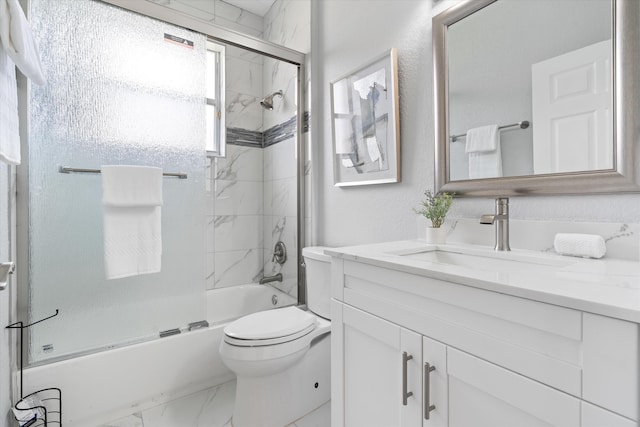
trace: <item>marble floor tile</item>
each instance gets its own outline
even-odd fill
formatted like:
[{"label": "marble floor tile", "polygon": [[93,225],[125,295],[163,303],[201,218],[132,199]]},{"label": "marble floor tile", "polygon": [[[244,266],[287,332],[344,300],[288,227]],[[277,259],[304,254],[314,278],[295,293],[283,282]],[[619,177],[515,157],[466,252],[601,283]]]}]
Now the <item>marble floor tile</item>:
[{"label": "marble floor tile", "polygon": [[330,427],[331,415],[331,403],[330,401],[298,420],[291,424],[285,427]]},{"label": "marble floor tile", "polygon": [[143,421],[142,419],[142,415],[138,413],[132,415],[98,426],[99,427],[144,427]]},{"label": "marble floor tile", "polygon": [[144,427],[178,427],[182,426],[197,427],[223,427],[228,424],[232,416],[236,382],[232,381],[219,386],[187,396],[150,409],[143,412]]},{"label": "marble floor tile", "polygon": [[[135,414],[97,427],[232,427],[231,418],[233,413],[236,385],[235,380],[213,388],[199,392],[146,410],[139,414]],[[330,401],[322,406],[286,427],[330,427]]]}]

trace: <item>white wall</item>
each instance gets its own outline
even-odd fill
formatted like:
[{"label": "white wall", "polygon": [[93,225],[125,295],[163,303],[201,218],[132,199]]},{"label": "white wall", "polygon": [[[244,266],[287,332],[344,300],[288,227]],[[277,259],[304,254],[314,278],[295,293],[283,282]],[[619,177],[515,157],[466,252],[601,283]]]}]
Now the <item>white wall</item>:
[{"label": "white wall", "polygon": [[[433,187],[434,138],[431,41],[431,1],[411,0],[394,1],[324,0],[320,2],[312,2],[312,18],[313,92],[316,97],[312,111],[312,129],[314,141],[318,144],[317,166],[319,175],[318,194],[318,243],[333,246],[395,240],[417,237],[416,216],[411,209],[418,204],[424,190]],[[358,67],[377,55],[394,46],[398,48],[400,89],[400,111],[402,158],[402,183],[348,188],[333,187],[329,83],[334,79]],[[511,216],[516,219],[608,222],[640,222],[640,194],[587,196],[521,197],[511,199]],[[479,218],[481,214],[493,212],[493,199],[456,199],[450,217]],[[435,6],[439,11],[451,2],[440,2]]]},{"label": "white wall", "polygon": [[[431,2],[422,0],[384,1],[324,0],[320,2],[312,2],[312,58],[312,90],[314,98],[311,113],[312,138],[317,147],[318,158],[314,166],[318,172],[317,217],[318,243],[335,246],[415,237],[416,219],[410,208],[416,205],[424,190],[433,186],[433,117],[431,55]],[[333,187],[329,82],[367,63],[392,47],[398,48],[400,98],[400,122],[402,170],[402,183],[388,184],[343,188]]]}]

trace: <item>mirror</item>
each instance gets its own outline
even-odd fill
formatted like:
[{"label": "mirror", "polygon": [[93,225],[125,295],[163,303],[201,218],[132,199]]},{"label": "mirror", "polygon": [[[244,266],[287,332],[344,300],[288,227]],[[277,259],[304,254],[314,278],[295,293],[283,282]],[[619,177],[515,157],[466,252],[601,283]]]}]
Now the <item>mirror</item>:
[{"label": "mirror", "polygon": [[640,8],[636,2],[604,0],[466,0],[434,17],[433,22],[436,110],[436,189],[469,196],[491,196],[627,192],[640,191],[637,181],[638,131],[633,125],[633,113],[640,111],[634,98],[639,82],[639,38]]}]

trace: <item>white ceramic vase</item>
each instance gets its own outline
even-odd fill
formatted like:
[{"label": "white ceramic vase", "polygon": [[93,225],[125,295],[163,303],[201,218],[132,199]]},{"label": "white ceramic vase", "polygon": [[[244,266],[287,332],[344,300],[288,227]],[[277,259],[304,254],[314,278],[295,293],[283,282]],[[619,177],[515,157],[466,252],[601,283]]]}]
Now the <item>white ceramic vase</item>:
[{"label": "white ceramic vase", "polygon": [[435,228],[427,226],[426,231],[426,242],[429,244],[446,244],[447,231],[444,227]]}]

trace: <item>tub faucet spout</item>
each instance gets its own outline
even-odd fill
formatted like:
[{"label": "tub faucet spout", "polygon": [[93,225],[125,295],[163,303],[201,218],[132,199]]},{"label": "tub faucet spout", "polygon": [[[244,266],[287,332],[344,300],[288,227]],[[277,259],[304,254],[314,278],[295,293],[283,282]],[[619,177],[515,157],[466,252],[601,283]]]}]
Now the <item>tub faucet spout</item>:
[{"label": "tub faucet spout", "polygon": [[282,273],[279,273],[273,276],[267,276],[260,279],[259,284],[264,284],[276,281],[282,282],[283,278]]},{"label": "tub faucet spout", "polygon": [[509,236],[509,198],[497,198],[495,201],[495,214],[491,215],[482,215],[480,221],[481,224],[495,225],[495,245],[494,249],[497,251],[510,251]]}]

